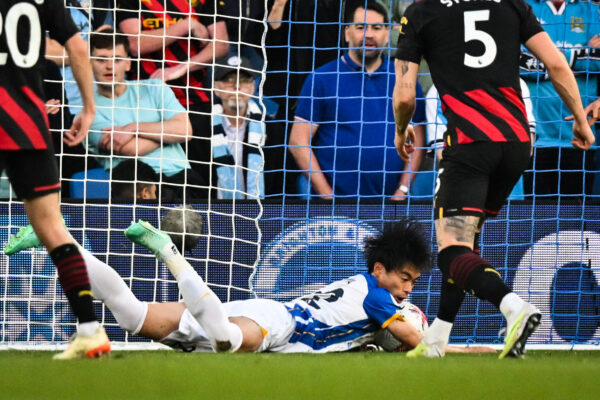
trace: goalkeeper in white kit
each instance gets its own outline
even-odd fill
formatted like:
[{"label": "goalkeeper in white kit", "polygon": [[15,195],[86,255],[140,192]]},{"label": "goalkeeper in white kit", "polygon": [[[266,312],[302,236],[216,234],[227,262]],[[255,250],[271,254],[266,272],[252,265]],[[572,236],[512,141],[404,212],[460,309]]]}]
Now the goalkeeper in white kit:
[{"label": "goalkeeper in white kit", "polygon": [[[168,234],[155,228],[145,221],[131,224],[125,233],[128,238],[148,249],[164,262],[176,279],[184,302],[148,303],[138,300],[123,280],[111,267],[92,256],[88,251],[80,249],[88,266],[93,295],[109,308],[122,328],[130,333],[146,337],[183,351],[315,353],[335,352],[356,349],[373,341],[377,330],[386,329],[406,349],[414,348],[421,341],[422,333],[402,315],[401,310],[421,273],[430,267],[430,245],[423,239],[418,223],[402,221],[387,225],[381,233],[365,240],[364,250],[369,272],[331,283],[315,293],[285,303],[264,299],[253,299],[223,303],[218,298],[180,253]],[[10,239],[8,246],[11,254],[36,245],[33,230]],[[467,349],[454,348],[453,351],[494,351],[488,348],[475,347]]]}]

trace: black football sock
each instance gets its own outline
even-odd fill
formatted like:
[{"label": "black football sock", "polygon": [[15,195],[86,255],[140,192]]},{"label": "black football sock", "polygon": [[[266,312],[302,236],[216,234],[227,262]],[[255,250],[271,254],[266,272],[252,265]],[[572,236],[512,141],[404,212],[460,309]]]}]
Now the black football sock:
[{"label": "black football sock", "polygon": [[453,323],[463,301],[465,295],[465,291],[454,284],[449,274],[451,261],[462,254],[472,252],[468,247],[460,246],[451,246],[442,250],[438,255],[438,265],[442,273],[442,281],[439,307],[437,317],[447,322]]},{"label": "black football sock", "polygon": [[69,302],[71,308],[80,323],[97,321],[93,308],[91,288],[85,262],[76,245],[72,244],[65,244],[54,249],[50,254],[53,261],[56,266],[60,283]]},{"label": "black football sock", "polygon": [[[511,291],[502,279],[499,273],[484,259],[472,252],[464,252],[453,259],[450,264],[449,275],[451,281],[458,287],[471,293],[481,299],[488,300],[498,307],[503,297]],[[454,247],[463,247],[461,246],[452,246],[447,249]]]}]

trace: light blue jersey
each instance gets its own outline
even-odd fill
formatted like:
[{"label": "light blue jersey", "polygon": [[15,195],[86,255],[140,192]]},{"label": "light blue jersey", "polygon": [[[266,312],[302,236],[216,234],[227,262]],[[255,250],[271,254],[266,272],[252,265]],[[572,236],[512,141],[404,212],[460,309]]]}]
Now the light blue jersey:
[{"label": "light blue jersey", "polygon": [[[98,144],[103,134],[102,129],[117,126],[121,126],[137,122],[156,122],[169,120],[176,115],[186,111],[176,98],[172,90],[160,80],[156,79],[135,81],[126,81],[127,89],[122,95],[116,98],[108,98],[96,92],[94,97],[97,109],[96,116],[90,130],[88,144],[91,153],[103,156],[95,159],[107,170],[119,164],[125,158],[115,157],[109,157],[110,153],[99,149]],[[185,169],[191,168],[183,149],[179,143],[171,144],[166,143],[146,155],[138,158],[152,167],[158,174],[163,173],[168,176],[174,175]]]},{"label": "light blue jersey", "polygon": [[284,304],[295,321],[295,329],[286,346],[278,351],[285,352],[321,352],[344,351],[355,348],[373,339],[374,332],[381,328],[385,328],[396,319],[405,320],[400,311],[400,304],[396,301],[388,290],[378,287],[376,278],[367,272],[331,284],[309,295]]},{"label": "light blue jersey", "polygon": [[[600,70],[600,49],[587,46],[594,35],[600,34],[600,7],[593,2],[577,0],[565,1],[560,8],[556,9],[552,1],[526,0],[532,7],[539,21],[556,45],[564,54],[576,77],[582,99],[585,106],[598,97],[597,74]],[[521,77],[525,79],[530,90],[535,116],[537,122],[536,133],[537,137],[536,146],[550,146],[571,147],[572,129],[572,123],[563,119],[571,113],[556,92],[544,68],[536,58],[524,49],[521,59]]]},{"label": "light blue jersey", "polygon": [[[94,16],[92,12],[93,0],[82,1],[78,2],[70,2],[68,5],[68,9],[72,18],[79,30],[82,37],[87,42],[89,38],[89,34],[93,29],[93,20]],[[65,82],[64,85],[66,96],[68,101],[71,114],[75,115],[81,112],[82,100],[81,94],[74,77],[72,70],[70,66],[66,66],[60,69]],[[111,22],[108,18],[102,23],[109,23]]]}]

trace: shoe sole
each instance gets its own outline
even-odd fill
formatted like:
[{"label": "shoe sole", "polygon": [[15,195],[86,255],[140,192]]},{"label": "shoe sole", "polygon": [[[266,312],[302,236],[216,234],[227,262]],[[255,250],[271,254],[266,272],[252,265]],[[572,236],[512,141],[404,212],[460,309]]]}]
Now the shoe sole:
[{"label": "shoe sole", "polygon": [[100,358],[107,355],[111,352],[111,346],[109,341],[104,343],[87,351],[86,353],[80,356],[75,356],[66,358],[62,358],[61,355],[65,353],[60,353],[54,356],[53,359],[61,361],[66,360],[80,359],[93,358]]},{"label": "shoe sole", "polygon": [[110,343],[106,343],[102,345],[93,349],[89,350],[85,355],[86,358],[100,358],[110,353],[111,352],[111,348]]},{"label": "shoe sole", "polygon": [[531,315],[528,319],[525,327],[521,335],[507,356],[513,358],[520,358],[524,356],[525,352],[525,346],[529,337],[533,334],[538,327],[541,321],[541,314],[536,313]]},{"label": "shoe sole", "polygon": [[501,359],[506,357],[511,358],[523,358],[525,351],[525,346],[528,339],[535,331],[538,327],[541,321],[541,313],[534,313],[528,317],[527,321],[523,330],[520,336],[516,339],[514,343],[508,350],[506,348],[499,357]]}]

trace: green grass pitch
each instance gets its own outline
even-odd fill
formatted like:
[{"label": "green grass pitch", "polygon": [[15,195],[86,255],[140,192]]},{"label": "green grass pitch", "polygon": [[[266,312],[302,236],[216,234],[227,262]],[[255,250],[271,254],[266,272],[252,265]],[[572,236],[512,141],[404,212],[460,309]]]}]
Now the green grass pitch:
[{"label": "green grass pitch", "polygon": [[323,399],[453,399],[600,399],[600,351],[530,351],[524,360],[499,360],[493,355],[448,355],[443,359],[406,359],[403,354],[383,353],[354,353],[315,355],[255,354],[188,354],[165,351],[134,352],[116,351],[108,358],[99,360],[53,361],[49,352],[0,351],[0,399],[211,399]]}]

